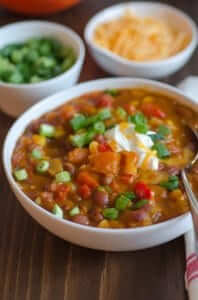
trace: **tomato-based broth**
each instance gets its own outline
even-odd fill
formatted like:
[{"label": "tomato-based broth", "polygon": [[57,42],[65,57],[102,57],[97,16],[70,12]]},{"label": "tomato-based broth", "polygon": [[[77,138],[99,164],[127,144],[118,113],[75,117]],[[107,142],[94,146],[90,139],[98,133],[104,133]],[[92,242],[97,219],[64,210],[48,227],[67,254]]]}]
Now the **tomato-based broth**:
[{"label": "tomato-based broth", "polygon": [[194,155],[196,149],[185,123],[190,123],[197,128],[197,114],[190,109],[161,94],[151,92],[145,89],[133,89],[108,90],[83,95],[48,113],[30,124],[18,141],[12,159],[13,175],[23,191],[37,204],[57,216],[80,224],[93,226],[101,228],[129,228],[150,225],[178,216],[188,211],[188,203],[180,179],[180,169],[188,163]]}]

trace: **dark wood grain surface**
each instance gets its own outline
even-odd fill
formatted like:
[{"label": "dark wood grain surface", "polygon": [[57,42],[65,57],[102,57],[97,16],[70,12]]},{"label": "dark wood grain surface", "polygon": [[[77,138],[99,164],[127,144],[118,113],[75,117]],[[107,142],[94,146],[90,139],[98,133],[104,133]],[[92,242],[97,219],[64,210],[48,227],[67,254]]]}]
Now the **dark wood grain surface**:
[{"label": "dark wood grain surface", "polygon": [[[184,287],[184,271],[185,267],[184,244],[182,237],[165,245],[142,251],[121,253],[107,253],[85,249],[70,244],[50,234],[35,222],[22,208],[11,191],[5,177],[1,163],[0,177],[0,300],[105,300],[182,300],[187,299]],[[70,26],[82,36],[84,27],[90,17],[101,9],[120,1],[114,0],[85,0],[81,4],[65,12],[44,18],[46,19]],[[86,60],[81,77],[81,81],[109,76],[98,67],[87,53]],[[197,74],[198,64],[198,53],[195,54],[189,64],[177,74],[168,78],[164,78],[164,81],[175,84],[189,74]],[[198,0],[171,0],[166,2],[184,10],[197,21],[198,15]],[[13,120],[0,112],[0,145],[2,146],[5,136]],[[15,21],[25,20],[25,17],[11,14],[0,8],[0,26]],[[0,102],[4,100],[0,94]]]}]

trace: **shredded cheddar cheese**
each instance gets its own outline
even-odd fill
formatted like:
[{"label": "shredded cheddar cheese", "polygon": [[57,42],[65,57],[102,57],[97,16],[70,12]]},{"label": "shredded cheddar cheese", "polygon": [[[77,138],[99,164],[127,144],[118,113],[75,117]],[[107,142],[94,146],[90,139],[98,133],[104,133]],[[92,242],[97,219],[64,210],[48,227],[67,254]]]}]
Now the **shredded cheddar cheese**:
[{"label": "shredded cheddar cheese", "polygon": [[94,33],[94,40],[96,44],[126,59],[140,62],[164,59],[172,56],[183,50],[189,43],[191,39],[190,35],[183,31],[181,31],[164,21],[153,17],[139,17],[134,15],[131,11],[128,11],[118,19],[114,19],[108,22],[100,24],[96,29]]}]

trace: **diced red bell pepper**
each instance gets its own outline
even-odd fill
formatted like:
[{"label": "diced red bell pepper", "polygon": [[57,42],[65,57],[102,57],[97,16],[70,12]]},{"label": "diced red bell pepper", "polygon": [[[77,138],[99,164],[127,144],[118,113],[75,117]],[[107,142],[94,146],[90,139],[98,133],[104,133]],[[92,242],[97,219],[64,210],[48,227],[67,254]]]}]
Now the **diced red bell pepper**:
[{"label": "diced red bell pepper", "polygon": [[84,199],[85,199],[91,196],[92,191],[90,187],[88,185],[84,184],[82,186],[81,184],[78,188],[78,192],[80,196]]},{"label": "diced red bell pepper", "polygon": [[143,182],[137,182],[134,187],[134,190],[137,196],[141,199],[151,199],[152,196],[152,192],[150,188]]},{"label": "diced red bell pepper", "polygon": [[150,117],[162,118],[162,119],[166,117],[165,111],[164,113],[156,104],[150,103],[144,103],[142,106],[142,110],[144,114]]},{"label": "diced red bell pepper", "polygon": [[98,146],[98,150],[99,152],[103,152],[112,151],[111,147],[107,144],[109,143],[103,142],[105,143],[100,143]]},{"label": "diced red bell pepper", "polygon": [[105,94],[104,94],[100,96],[97,102],[97,106],[100,107],[110,107],[108,108],[112,107],[114,100],[114,99],[111,95]]}]

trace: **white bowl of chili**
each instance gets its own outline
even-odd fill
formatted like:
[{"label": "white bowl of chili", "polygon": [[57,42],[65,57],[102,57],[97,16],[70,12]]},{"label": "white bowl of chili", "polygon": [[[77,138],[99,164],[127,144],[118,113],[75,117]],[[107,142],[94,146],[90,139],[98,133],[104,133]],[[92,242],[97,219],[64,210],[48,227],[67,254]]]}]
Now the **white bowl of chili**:
[{"label": "white bowl of chili", "polygon": [[[45,46],[41,54],[41,47],[35,48],[25,45],[20,53],[17,47],[12,59],[8,54],[7,58],[3,56],[3,52],[1,52],[0,73],[2,74],[4,67],[6,76],[7,76],[9,71],[13,80],[9,82],[3,81],[0,75],[0,91],[1,95],[0,108],[6,113],[14,117],[18,116],[31,106],[43,98],[49,96],[54,93],[72,86],[76,83],[79,77],[84,60],[85,50],[84,44],[80,37],[72,30],[65,26],[51,22],[43,21],[24,21],[11,24],[1,27],[0,32],[0,51],[7,50],[3,47],[10,46],[19,45],[31,40],[32,39],[39,39],[46,38],[51,39],[60,44],[65,49],[66,47],[71,48],[74,54],[75,61],[66,69],[56,72],[57,68],[61,68],[61,65],[58,65],[59,57],[55,61],[55,49],[51,52],[54,55],[52,60]],[[35,72],[37,72],[39,68],[39,62],[42,73],[44,69],[44,64],[49,63],[49,57],[54,65],[50,67],[54,74],[44,78],[41,77],[42,81],[37,82],[38,76],[32,76],[32,81],[26,83],[22,82],[14,83],[17,80],[16,75],[21,76],[30,71],[30,70],[34,61],[35,67]],[[27,50],[27,54],[20,62],[20,56],[23,50]],[[33,59],[34,56],[30,57],[32,51],[35,56],[40,52],[40,57]],[[27,55],[28,57],[28,64],[27,61]],[[12,69],[14,69],[12,74]]]},{"label": "white bowl of chili", "polygon": [[182,91],[163,83],[142,79],[122,78],[112,79],[111,78],[87,82],[78,85],[65,91],[56,94],[45,99],[28,110],[16,121],[9,131],[4,143],[3,152],[3,163],[6,175],[12,190],[21,204],[30,215],[39,223],[49,231],[63,239],[75,244],[94,249],[112,251],[123,251],[144,249],[162,244],[172,240],[180,236],[189,230],[192,226],[192,222],[190,213],[186,213],[182,215],[160,223],[143,227],[119,229],[99,228],[77,224],[68,220],[58,218],[54,215],[41,207],[34,202],[23,192],[18,184],[15,180],[12,174],[12,156],[17,142],[19,138],[30,123],[44,114],[56,109],[63,104],[86,93],[111,89],[144,88],[149,91],[157,92],[173,99],[179,104],[185,105],[191,108],[194,112],[198,112],[198,106],[196,101],[186,97]]},{"label": "white bowl of chili", "polygon": [[[131,2],[114,5],[101,11],[91,18],[85,28],[84,34],[85,40],[93,57],[99,66],[110,74],[114,74],[120,76],[131,76],[147,78],[160,78],[171,75],[183,67],[190,58],[197,45],[197,30],[195,22],[187,15],[178,9],[165,4],[152,2],[135,2]],[[180,39],[182,34],[186,34],[189,39],[185,46],[172,53],[170,49],[175,47],[177,42],[177,37],[175,36],[172,41],[167,34],[170,30],[178,31],[178,39]],[[154,24],[154,20],[158,22],[163,22],[169,26],[163,33],[163,37],[157,36],[163,28],[159,29],[160,24]],[[109,23],[115,20],[119,20],[124,17],[126,11],[126,18],[119,24]],[[142,20],[147,17],[151,18],[148,22],[146,21],[143,29]],[[129,24],[129,12],[132,12],[134,18]],[[159,39],[159,44],[155,43],[155,39]],[[168,46],[166,43],[167,41],[171,43]],[[153,52],[149,49],[155,49]],[[150,36],[148,40],[145,39]]]}]

